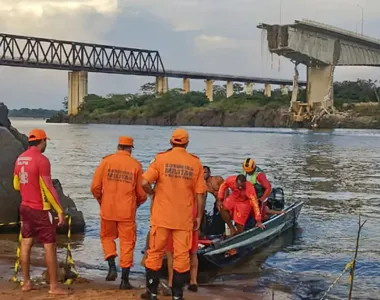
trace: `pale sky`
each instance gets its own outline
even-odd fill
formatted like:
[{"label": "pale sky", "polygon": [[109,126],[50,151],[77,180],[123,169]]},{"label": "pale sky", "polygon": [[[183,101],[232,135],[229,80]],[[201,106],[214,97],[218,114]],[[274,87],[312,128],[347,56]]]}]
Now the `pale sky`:
[{"label": "pale sky", "polygon": [[[285,58],[281,58],[279,67],[279,58],[274,55],[272,60],[262,42],[261,30],[255,27],[260,23],[280,23],[280,0],[75,0],[0,0],[0,32],[112,45],[150,49],[159,51],[166,69],[183,70],[263,77],[286,78],[292,79],[294,66]],[[380,38],[380,0],[282,0],[282,23],[292,23],[297,19],[306,18],[351,30],[360,32],[361,20],[361,10],[357,5],[361,5],[364,10],[364,33],[373,37]],[[11,108],[23,107],[60,109],[63,98],[67,95],[67,72],[9,67],[0,67],[1,91],[0,102],[4,102]],[[89,92],[104,95],[111,93],[134,93],[144,83],[153,82],[154,78],[133,76],[101,74],[89,73]],[[379,68],[347,67],[337,67],[335,80],[380,79],[380,72]],[[191,80],[191,90],[204,90],[204,82],[200,80]],[[169,88],[182,87],[182,81],[178,79],[169,79]],[[305,79],[305,67],[300,67],[301,79]]]}]

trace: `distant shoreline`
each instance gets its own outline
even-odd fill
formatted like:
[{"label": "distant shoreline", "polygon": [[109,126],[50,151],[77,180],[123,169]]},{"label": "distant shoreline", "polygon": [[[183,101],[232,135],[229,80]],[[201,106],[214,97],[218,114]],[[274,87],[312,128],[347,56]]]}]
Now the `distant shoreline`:
[{"label": "distant shoreline", "polygon": [[[209,110],[199,111],[195,114],[190,111],[185,110],[173,116],[141,117],[130,117],[114,114],[106,114],[97,116],[96,118],[83,115],[69,116],[61,114],[46,120],[47,123],[89,124],[129,125],[156,126],[188,126],[253,128],[259,127],[264,128],[291,128],[295,129],[299,128],[312,129],[311,125],[307,123],[295,123],[290,121],[290,115],[287,108],[273,108],[266,107],[262,108],[243,109],[228,113],[215,110]],[[321,118],[316,129],[336,129],[340,128],[351,129],[380,129],[380,118],[376,116],[361,116],[354,112],[347,111],[345,112],[337,112],[336,114],[326,115]]]}]

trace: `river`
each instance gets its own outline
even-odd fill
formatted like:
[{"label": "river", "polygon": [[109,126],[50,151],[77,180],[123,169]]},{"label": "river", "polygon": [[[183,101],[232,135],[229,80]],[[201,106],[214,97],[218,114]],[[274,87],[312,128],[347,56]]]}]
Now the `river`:
[{"label": "river", "polygon": [[[252,261],[239,268],[218,275],[204,284],[210,286],[223,280],[224,284],[235,284],[240,293],[263,287],[273,287],[291,292],[294,299],[319,299],[352,258],[355,246],[359,212],[367,222],[363,228],[356,271],[353,299],[379,299],[380,279],[380,235],[378,215],[380,208],[380,132],[369,130],[342,130],[320,131],[254,128],[223,128],[189,127],[190,143],[188,150],[199,156],[203,164],[210,166],[213,174],[225,177],[240,171],[242,159],[252,156],[275,186],[283,186],[287,201],[306,201],[300,215],[298,225],[294,232],[287,233],[254,257]],[[36,127],[45,129],[51,139],[45,154],[51,159],[53,177],[60,179],[65,192],[73,198],[79,209],[83,211],[87,225],[85,235],[74,242],[73,255],[80,271],[90,277],[91,273],[103,274],[107,270],[99,238],[99,206],[90,193],[90,185],[94,171],[102,157],[115,151],[118,135],[132,135],[135,140],[134,156],[140,161],[145,170],[155,153],[168,149],[172,127],[105,125],[46,124],[43,120],[12,119],[13,126],[25,133]],[[138,234],[133,271],[136,276],[144,271],[139,263],[149,225],[149,201],[139,209],[137,214]],[[346,274],[332,291],[328,299],[347,299],[348,289],[348,278]],[[244,281],[244,290],[238,283]],[[209,197],[208,206],[214,201]]]}]

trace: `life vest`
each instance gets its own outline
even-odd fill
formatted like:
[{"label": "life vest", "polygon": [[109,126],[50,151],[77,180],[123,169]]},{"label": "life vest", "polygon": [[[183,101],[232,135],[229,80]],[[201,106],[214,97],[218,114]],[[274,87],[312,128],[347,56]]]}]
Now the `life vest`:
[{"label": "life vest", "polygon": [[265,189],[259,184],[257,180],[257,176],[261,173],[263,173],[263,170],[256,166],[256,168],[253,174],[252,175],[248,175],[245,171],[243,172],[249,182],[253,184],[255,188],[256,193],[258,198],[262,197],[265,191]]}]

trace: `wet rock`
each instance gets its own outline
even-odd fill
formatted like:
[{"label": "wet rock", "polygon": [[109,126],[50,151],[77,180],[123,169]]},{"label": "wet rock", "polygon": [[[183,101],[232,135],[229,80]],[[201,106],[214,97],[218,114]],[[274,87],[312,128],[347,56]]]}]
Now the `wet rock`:
[{"label": "wet rock", "polygon": [[[19,192],[15,191],[13,188],[13,173],[15,161],[19,155],[28,148],[27,136],[17,131],[17,129],[13,128],[8,118],[8,109],[4,104],[0,103],[0,187],[0,224],[5,223],[6,224],[19,221],[19,208],[21,200]],[[56,189],[62,206],[64,211],[72,216],[72,233],[77,233],[84,232],[85,223],[82,212],[78,211],[75,204],[72,199],[65,195],[58,179],[53,179],[53,183]],[[58,232],[67,232],[67,225],[58,230]]]},{"label": "wet rock", "polygon": [[[57,269],[57,278],[58,282],[64,283],[66,280],[70,279],[74,280],[78,278],[77,274],[76,274],[72,271],[71,266],[65,263],[60,263]],[[42,273],[42,276],[43,280],[47,283],[49,283],[49,273],[47,269]]]},{"label": "wet rock", "polygon": [[5,105],[4,103],[0,102],[0,126],[7,128],[9,128],[11,125],[10,121],[8,117],[9,110],[8,109]]}]

